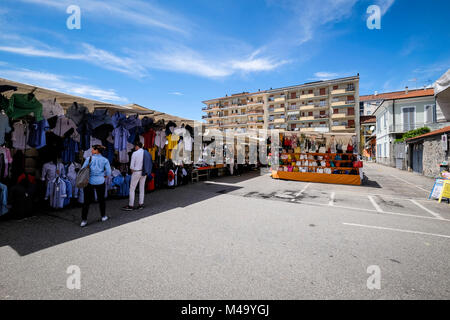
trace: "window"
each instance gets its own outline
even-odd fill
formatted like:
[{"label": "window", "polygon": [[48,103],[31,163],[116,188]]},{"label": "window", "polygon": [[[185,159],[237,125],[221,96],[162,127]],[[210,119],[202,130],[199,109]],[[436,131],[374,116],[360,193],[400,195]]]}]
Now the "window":
[{"label": "window", "polygon": [[291,92],[291,99],[296,99],[296,93],[295,92]]},{"label": "window", "polygon": [[313,116],[313,112],[308,112],[308,116]]},{"label": "window", "polygon": [[353,83],[349,84],[347,86],[347,91],[354,91],[355,90],[354,85]]},{"label": "window", "polygon": [[320,115],[325,115],[325,111],[320,111]]},{"label": "window", "polygon": [[321,88],[320,91],[319,95],[320,94],[321,95],[325,95],[326,93],[326,89],[325,88]]},{"label": "window", "polygon": [[414,106],[412,107],[403,107],[402,110],[403,130],[404,131],[409,131],[414,129],[415,127],[415,108]]},{"label": "window", "polygon": [[349,108],[348,111],[348,113],[346,114],[351,115],[355,115],[355,111],[354,108]]},{"label": "window", "polygon": [[435,121],[434,112],[435,114],[435,106],[433,105],[426,105],[425,108],[424,116],[425,120],[425,123],[434,123]]},{"label": "window", "polygon": [[312,94],[313,92],[313,90],[308,90],[308,94]]},{"label": "window", "polygon": [[333,86],[333,90],[338,90],[339,86],[338,88],[338,85],[334,85],[336,86]]}]

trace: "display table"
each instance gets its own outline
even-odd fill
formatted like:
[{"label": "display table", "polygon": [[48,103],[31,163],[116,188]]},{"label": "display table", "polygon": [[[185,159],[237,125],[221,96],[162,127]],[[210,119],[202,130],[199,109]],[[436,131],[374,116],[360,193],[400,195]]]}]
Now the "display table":
[{"label": "display table", "polygon": [[312,173],[292,172],[276,171],[272,171],[272,178],[278,179],[289,180],[310,182],[325,183],[338,184],[357,185],[361,185],[360,175],[335,174],[316,173]]},{"label": "display table", "polygon": [[210,177],[210,171],[214,169],[219,169],[224,168],[224,165],[222,164],[216,164],[218,165],[204,167],[200,167],[193,170],[193,171],[195,170],[198,176],[198,178],[203,177],[205,177],[208,181]]},{"label": "display table", "polygon": [[353,168],[353,154],[318,153],[283,153],[280,158],[281,160],[279,171],[272,170],[271,178],[279,179],[299,181],[336,184],[361,185],[361,178],[359,168]]}]

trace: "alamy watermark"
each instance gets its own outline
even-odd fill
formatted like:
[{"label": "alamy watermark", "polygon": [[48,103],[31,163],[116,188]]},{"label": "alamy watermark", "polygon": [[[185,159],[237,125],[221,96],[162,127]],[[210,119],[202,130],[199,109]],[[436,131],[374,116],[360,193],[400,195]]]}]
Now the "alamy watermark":
[{"label": "alamy watermark", "polygon": [[73,289],[80,290],[81,288],[81,270],[79,266],[75,265],[71,265],[67,268],[66,273],[70,275],[69,276],[66,281],[66,287],[70,290],[75,290]]},{"label": "alamy watermark", "polygon": [[366,273],[371,274],[367,280],[366,284],[368,289],[370,290],[374,290],[375,289],[380,290],[381,288],[381,270],[379,266],[377,265],[371,265],[367,268]]},{"label": "alamy watermark", "polygon": [[369,16],[366,21],[367,27],[370,30],[377,29],[381,29],[381,8],[377,5],[372,5],[367,8],[367,14],[369,14]]},{"label": "alamy watermark", "polygon": [[81,10],[79,6],[75,5],[71,5],[67,7],[66,12],[66,13],[71,15],[66,19],[66,25],[69,30],[80,29],[81,29]]}]

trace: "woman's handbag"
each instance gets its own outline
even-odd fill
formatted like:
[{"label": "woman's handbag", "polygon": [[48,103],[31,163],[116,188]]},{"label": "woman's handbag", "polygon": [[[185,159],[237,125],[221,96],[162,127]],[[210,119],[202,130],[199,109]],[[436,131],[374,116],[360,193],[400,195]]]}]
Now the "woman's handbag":
[{"label": "woman's handbag", "polygon": [[92,158],[93,157],[90,157],[88,165],[84,168],[81,169],[78,173],[76,177],[76,187],[80,189],[84,188],[89,184],[90,174],[90,165]]},{"label": "woman's handbag", "polygon": [[356,161],[353,163],[353,167],[356,168],[362,168],[363,166],[363,162],[361,161]]}]

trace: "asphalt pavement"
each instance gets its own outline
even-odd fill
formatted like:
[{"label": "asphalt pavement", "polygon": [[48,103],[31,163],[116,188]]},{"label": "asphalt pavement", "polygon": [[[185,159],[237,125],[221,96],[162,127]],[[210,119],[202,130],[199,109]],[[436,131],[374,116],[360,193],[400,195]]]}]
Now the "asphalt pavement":
[{"label": "asphalt pavement", "polygon": [[[127,200],[107,201],[108,221],[100,223],[98,207],[91,207],[88,227],[79,228],[80,210],[76,209],[54,212],[18,221],[0,222],[0,299],[450,299],[450,205],[427,199],[434,181],[419,175],[374,164],[365,164],[365,172],[369,180],[365,186],[349,186],[276,180],[256,171],[237,177],[225,177],[168,190],[160,190],[146,195],[146,208],[140,211],[126,212],[120,210]],[[68,289],[68,266],[77,266],[81,272],[80,289]],[[379,288],[368,289],[367,282],[374,267],[379,269]]]}]

